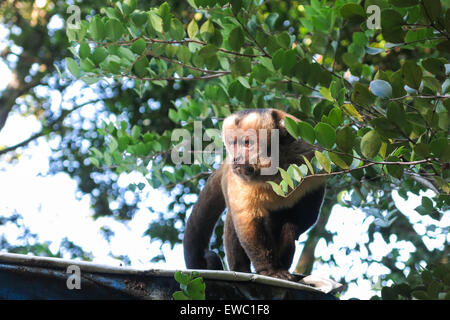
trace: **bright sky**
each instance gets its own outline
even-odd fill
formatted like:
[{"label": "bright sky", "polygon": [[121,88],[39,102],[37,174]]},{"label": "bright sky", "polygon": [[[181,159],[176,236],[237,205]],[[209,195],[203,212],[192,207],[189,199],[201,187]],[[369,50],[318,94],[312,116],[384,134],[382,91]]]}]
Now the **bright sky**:
[{"label": "bright sky", "polygon": [[[53,176],[43,176],[49,167],[50,145],[57,146],[56,141],[47,142],[45,138],[41,138],[24,150],[17,164],[7,164],[4,156],[0,162],[0,190],[1,200],[0,215],[7,216],[16,212],[23,216],[24,223],[32,233],[39,234],[39,241],[50,241],[53,252],[57,251],[60,241],[65,237],[94,255],[94,262],[118,266],[120,262],[109,255],[110,251],[115,255],[128,255],[134,268],[144,268],[185,269],[181,244],[171,250],[169,245],[161,245],[160,241],[150,242],[150,238],[143,236],[150,222],[158,216],[145,208],[152,206],[156,212],[165,212],[170,201],[167,195],[148,186],[141,192],[140,210],[129,223],[119,223],[110,218],[93,219],[88,194],[77,200],[76,182],[63,172]],[[371,245],[373,264],[368,265],[359,259],[369,256],[363,244],[368,242],[367,228],[374,219],[367,216],[359,210],[349,210],[338,205],[334,208],[326,229],[337,233],[329,247],[321,240],[316,250],[316,256],[321,256],[323,260],[328,260],[332,251],[339,266],[331,268],[327,265],[316,263],[312,274],[324,277],[332,277],[337,279],[344,275],[347,280],[358,278],[357,284],[351,284],[343,299],[354,297],[368,300],[373,294],[370,281],[361,279],[361,274],[378,276],[390,271],[378,262],[395,247],[400,249],[401,261],[406,262],[413,247],[410,243],[396,241],[396,236],[392,235],[389,243],[385,243],[380,234],[375,234],[375,241]],[[0,146],[10,146],[22,141],[40,129],[40,123],[32,116],[22,116],[12,111],[0,135]],[[430,218],[421,216],[412,209],[420,204],[420,197],[412,195],[407,203],[400,196],[395,197],[398,208],[410,218],[419,234],[425,234]],[[450,240],[439,234],[439,227],[435,238],[424,237],[425,244],[430,248],[441,247]],[[18,243],[20,231],[13,227],[0,227],[0,229],[11,243]],[[0,62],[0,91],[5,88],[11,77],[11,73],[6,66]],[[138,174],[123,174],[118,181],[121,187],[127,187],[129,183],[142,181]],[[94,112],[92,107],[87,106],[73,113],[73,118],[87,117]],[[115,233],[109,244],[103,237],[98,230],[105,225]],[[148,263],[155,256],[161,254],[160,247],[166,259],[166,263]],[[344,247],[354,248],[359,242],[362,252],[352,251],[348,254],[339,248]],[[56,107],[64,97],[57,93],[50,93]],[[442,229],[450,224],[449,215],[438,224]],[[299,244],[294,261],[299,258],[302,248]],[[69,95],[80,93],[76,84]],[[5,29],[0,26],[0,39],[5,37]],[[306,239],[305,234],[300,237],[300,242]],[[95,94],[91,93],[84,98],[88,99]]]}]

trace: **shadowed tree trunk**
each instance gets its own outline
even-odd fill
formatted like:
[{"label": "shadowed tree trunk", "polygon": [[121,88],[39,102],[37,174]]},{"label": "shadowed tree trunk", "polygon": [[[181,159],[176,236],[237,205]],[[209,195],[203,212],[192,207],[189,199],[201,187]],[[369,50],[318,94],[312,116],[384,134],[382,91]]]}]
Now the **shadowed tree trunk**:
[{"label": "shadowed tree trunk", "polygon": [[305,274],[307,275],[311,273],[315,259],[315,249],[319,240],[323,237],[326,233],[325,227],[328,221],[331,211],[332,207],[328,206],[323,206],[318,220],[316,224],[313,228],[309,233],[308,238],[305,243],[302,253],[297,263],[295,270],[296,273]]}]

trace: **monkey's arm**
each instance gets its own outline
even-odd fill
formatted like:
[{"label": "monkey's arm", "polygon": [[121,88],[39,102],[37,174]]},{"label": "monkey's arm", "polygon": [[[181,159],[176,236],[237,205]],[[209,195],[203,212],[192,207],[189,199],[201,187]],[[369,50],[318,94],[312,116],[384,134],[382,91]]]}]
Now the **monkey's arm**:
[{"label": "monkey's arm", "polygon": [[224,169],[224,163],[220,168],[209,177],[205,186],[199,195],[198,201],[194,206],[191,214],[186,224],[183,241],[185,262],[188,269],[223,269],[220,259],[214,252],[208,251],[210,238],[215,225],[218,219],[223,212],[226,206],[224,197],[221,186],[221,182]]}]

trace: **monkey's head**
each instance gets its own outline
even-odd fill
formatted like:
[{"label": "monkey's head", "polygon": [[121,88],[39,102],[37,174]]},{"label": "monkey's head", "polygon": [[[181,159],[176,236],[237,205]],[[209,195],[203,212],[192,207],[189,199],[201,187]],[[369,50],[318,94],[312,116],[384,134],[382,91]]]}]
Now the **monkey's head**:
[{"label": "monkey's head", "polygon": [[227,159],[231,166],[232,172],[246,181],[257,182],[273,181],[279,179],[278,167],[285,169],[292,163],[303,163],[302,154],[311,159],[314,147],[301,140],[295,140],[287,131],[284,124],[284,118],[287,116],[297,121],[298,119],[282,111],[274,109],[247,109],[235,113],[227,117],[224,121],[222,129],[222,137],[224,141],[228,155]]}]

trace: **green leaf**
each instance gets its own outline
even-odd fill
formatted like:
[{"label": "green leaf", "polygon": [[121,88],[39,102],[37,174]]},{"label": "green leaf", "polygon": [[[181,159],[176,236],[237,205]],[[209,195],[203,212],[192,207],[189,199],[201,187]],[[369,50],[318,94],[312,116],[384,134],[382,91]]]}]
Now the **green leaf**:
[{"label": "green leaf", "polygon": [[99,16],[94,16],[91,20],[89,26],[89,31],[91,35],[95,41],[102,41],[105,37],[105,26],[103,22]]},{"label": "green leaf", "polygon": [[294,189],[294,183],[291,177],[288,173],[288,172],[281,168],[279,168],[280,173],[283,180],[286,181],[286,182],[291,189]]},{"label": "green leaf", "polygon": [[187,292],[189,297],[194,300],[205,300],[205,285],[202,278],[201,277],[197,278],[196,278],[189,282],[187,286],[186,291]]},{"label": "green leaf", "polygon": [[444,155],[449,146],[448,145],[448,139],[444,138],[439,138],[441,139],[436,139],[431,142],[430,145],[431,150],[435,156],[439,158]]},{"label": "green leaf", "polygon": [[411,60],[406,60],[402,67],[402,76],[405,83],[410,87],[417,90],[419,89],[422,79],[423,73],[421,68],[417,65],[415,61]]},{"label": "green leaf", "polygon": [[436,78],[428,76],[423,76],[423,78],[422,78],[424,86],[430,89],[434,93],[438,93],[442,91],[442,87],[440,82]]},{"label": "green leaf", "polygon": [[126,60],[131,63],[135,61],[135,56],[131,50],[129,48],[125,47],[119,47],[118,51],[117,52],[120,57],[125,59]]},{"label": "green leaf", "polygon": [[361,5],[353,3],[350,3],[343,5],[340,10],[340,13],[343,18],[352,22],[359,23],[365,21],[367,17],[365,12]]},{"label": "green leaf", "polygon": [[[401,179],[403,176],[403,172],[404,170],[402,165],[387,165],[386,168],[389,174],[394,177],[398,179]],[[389,156],[387,159],[388,162],[399,162],[399,159],[395,156]]]},{"label": "green leaf", "polygon": [[424,16],[428,18],[428,17],[432,20],[429,22],[437,21],[442,11],[442,8],[440,0],[427,0],[422,2],[423,4],[423,8],[425,12]]},{"label": "green leaf", "polygon": [[448,9],[447,10],[445,16],[445,27],[448,33],[449,32],[450,34],[450,8]]},{"label": "green leaf", "polygon": [[147,68],[149,64],[148,58],[144,56],[137,60],[133,67],[134,70],[137,75],[142,78],[146,77],[148,73]]},{"label": "green leaf", "polygon": [[285,194],[281,188],[280,185],[279,185],[272,181],[266,181],[267,183],[271,185],[274,192],[278,195],[282,197],[285,197]]},{"label": "green leaf", "polygon": [[424,143],[417,143],[414,147],[414,151],[416,154],[417,155],[422,158],[426,158],[430,156],[430,149],[428,145]]},{"label": "green leaf", "polygon": [[433,74],[437,76],[445,76],[445,65],[441,60],[434,58],[428,58],[422,61],[422,65],[425,69],[426,70]]},{"label": "green leaf", "polygon": [[378,134],[375,130],[371,130],[364,135],[361,140],[361,144],[360,145],[362,154],[366,157],[366,158],[371,159],[377,155],[381,147],[382,142]]},{"label": "green leaf", "polygon": [[109,152],[113,152],[114,151],[118,148],[118,144],[117,140],[113,137],[111,136],[109,141],[108,144],[108,148]]},{"label": "green leaf", "polygon": [[243,1],[241,0],[231,0],[230,2],[232,7],[231,8],[232,12],[236,15],[238,14],[241,9],[243,5]]},{"label": "green leaf", "polygon": [[137,54],[140,55],[144,52],[147,47],[147,44],[145,40],[141,38],[140,38],[134,42],[131,47],[131,51],[132,51]]},{"label": "green leaf", "polygon": [[261,64],[257,64],[257,65],[253,67],[251,76],[258,81],[264,83],[267,79],[268,78],[273,75],[273,73],[269,71],[266,67]]},{"label": "green leaf", "polygon": [[404,22],[403,18],[396,10],[390,9],[386,9],[381,11],[381,22],[382,34],[384,39],[389,42],[396,43],[402,43],[404,40],[405,32],[402,28]]},{"label": "green leaf", "polygon": [[402,70],[400,69],[392,74],[390,77],[389,81],[393,89],[393,97],[397,98],[400,97],[405,96],[407,92],[404,88],[405,84],[402,78]]},{"label": "green leaf", "polygon": [[318,151],[314,151],[315,156],[317,160],[324,170],[329,173],[331,172],[331,164],[328,158],[322,153]]},{"label": "green leaf", "polygon": [[406,114],[402,106],[398,103],[394,101],[393,101],[388,104],[386,114],[387,119],[394,123],[398,124],[401,128],[403,126],[406,121]]},{"label": "green leaf", "polygon": [[125,30],[120,21],[114,18],[107,20],[105,27],[106,29],[106,34],[109,39],[113,41],[119,41],[122,36]]},{"label": "green leaf", "polygon": [[311,174],[312,175],[314,174],[314,170],[309,160],[303,155],[302,156],[302,157],[305,163]]},{"label": "green leaf", "polygon": [[216,55],[218,50],[218,48],[214,45],[207,45],[203,47],[198,51],[198,55],[202,57],[204,59],[206,59]]},{"label": "green leaf", "polygon": [[73,58],[67,57],[66,59],[66,63],[69,70],[71,74],[77,78],[79,77],[80,73],[80,68],[77,63]]},{"label": "green leaf", "polygon": [[95,156],[95,157],[99,158],[103,158],[101,157],[103,156],[101,151],[100,151],[96,148],[95,147],[91,147],[90,150]]},{"label": "green leaf", "polygon": [[376,96],[383,98],[388,98],[392,97],[392,87],[389,83],[389,82],[382,80],[375,80],[370,83],[369,90]]},{"label": "green leaf", "polygon": [[245,57],[241,57],[237,59],[236,60],[231,66],[231,70],[232,74],[237,75],[245,76],[246,75],[250,72],[251,72],[251,63],[249,58]]},{"label": "green leaf", "polygon": [[349,165],[338,155],[336,153],[328,152],[328,155],[330,159],[334,164],[343,169],[349,169]]},{"label": "green leaf", "polygon": [[276,36],[276,40],[281,47],[285,49],[289,49],[291,46],[291,38],[288,32],[284,31],[285,32],[282,32]]},{"label": "green leaf", "polygon": [[244,34],[241,27],[239,26],[235,28],[229,33],[228,43],[230,47],[233,51],[239,52],[243,45],[245,40]]},{"label": "green leaf", "polygon": [[192,19],[190,23],[188,25],[187,29],[188,35],[190,39],[194,39],[195,38],[197,34],[199,29],[197,24],[195,20],[196,19]]},{"label": "green leaf", "polygon": [[359,83],[355,83],[354,88],[352,94],[352,101],[362,106],[368,107],[372,105],[375,101],[375,96],[369,91],[368,87],[367,87],[361,83],[357,82]]},{"label": "green leaf", "polygon": [[297,50],[293,49],[291,50],[287,50],[284,55],[284,58],[281,69],[281,73],[287,76],[289,76],[293,73],[294,69],[293,69],[297,61],[297,56],[296,51]]},{"label": "green leaf", "polygon": [[275,24],[278,18],[279,18],[279,14],[275,12],[270,12],[266,18],[265,21],[265,23],[269,26],[270,30],[273,30],[275,26]]},{"label": "green leaf", "polygon": [[363,121],[363,119],[362,117],[352,104],[344,104],[340,107],[344,110],[344,112],[351,116],[355,118],[359,121]]},{"label": "green leaf", "polygon": [[119,137],[118,138],[118,145],[119,151],[123,152],[128,146],[129,142],[129,140],[128,136],[121,136]]},{"label": "green leaf", "polygon": [[388,1],[394,5],[394,6],[399,7],[408,7],[413,6],[419,4],[419,0],[390,0]]},{"label": "green leaf", "polygon": [[173,40],[178,41],[183,40],[185,37],[184,25],[177,19],[175,18],[174,17],[171,21],[169,34],[170,36]]},{"label": "green leaf", "polygon": [[434,209],[434,207],[433,203],[431,199],[425,196],[423,196],[421,200],[421,204],[425,209],[430,210],[430,211]]},{"label": "green leaf", "polygon": [[148,21],[148,17],[147,13],[143,12],[133,12],[131,16],[131,18],[133,22],[137,27],[141,27]]},{"label": "green leaf", "polygon": [[279,49],[273,54],[272,61],[273,66],[276,70],[280,69],[283,65],[283,64],[285,57],[285,50],[283,49]]},{"label": "green leaf", "polygon": [[328,115],[328,119],[330,124],[335,127],[337,127],[341,125],[343,121],[342,111],[340,108],[336,107],[334,107],[330,112]]},{"label": "green leaf", "polygon": [[173,296],[174,300],[190,300],[192,299],[187,296],[181,291],[177,291],[175,292],[174,292],[172,296]]},{"label": "green leaf", "polygon": [[135,140],[136,140],[140,137],[141,133],[140,127],[136,125],[135,124],[132,128],[131,133],[132,138]]},{"label": "green leaf", "polygon": [[120,70],[120,59],[119,57],[114,55],[111,55],[106,58],[106,62],[107,70],[112,73],[114,74],[118,74]]},{"label": "green leaf", "polygon": [[301,182],[303,178],[303,175],[300,169],[297,165],[293,164],[291,165],[290,165],[287,171],[292,178],[293,179],[297,182]]},{"label": "green leaf", "polygon": [[177,55],[181,62],[185,63],[189,63],[190,60],[192,55],[188,47],[182,46],[181,46],[178,48]]},{"label": "green leaf", "polygon": [[441,42],[435,47],[440,51],[443,52],[450,53],[450,40],[445,40]]},{"label": "green leaf", "polygon": [[316,138],[319,143],[319,144],[328,149],[332,148],[336,141],[336,133],[334,129],[329,124],[321,122],[319,122],[314,129]]},{"label": "green leaf", "polygon": [[124,13],[128,15],[129,14],[134,11],[137,7],[137,1],[139,0],[124,0],[123,3],[123,5]]},{"label": "green leaf", "polygon": [[149,14],[149,24],[156,32],[161,33],[163,32],[163,21],[159,15],[152,11],[150,11]]},{"label": "green leaf", "polygon": [[302,121],[298,123],[297,124],[298,130],[300,138],[311,144],[314,144],[316,138],[314,129],[309,123]]},{"label": "green leaf", "polygon": [[206,42],[207,41],[208,41],[210,37],[214,34],[214,30],[215,30],[213,23],[209,20],[205,21],[200,28],[200,34]]},{"label": "green leaf", "polygon": [[84,42],[80,44],[79,51],[79,55],[81,59],[86,59],[90,54],[90,49],[91,51],[89,44],[86,42]]},{"label": "green leaf", "polygon": [[428,300],[428,295],[425,291],[421,290],[413,290],[415,291],[411,292],[411,295],[415,298],[419,300]]},{"label": "green leaf", "polygon": [[311,113],[312,105],[311,107],[311,102],[309,98],[303,95],[300,101],[300,105],[301,109],[304,113],[309,114]]},{"label": "green leaf", "polygon": [[95,67],[94,63],[88,58],[80,61],[80,65],[82,70],[86,72],[88,72],[92,71]]},{"label": "green leaf", "polygon": [[331,94],[331,93],[330,89],[324,87],[320,87],[319,89],[319,93],[320,93],[322,97],[329,101],[334,102],[334,100]]},{"label": "green leaf", "polygon": [[98,47],[94,49],[92,56],[93,62],[97,65],[98,65],[105,60],[108,55],[108,51],[103,47]]},{"label": "green leaf", "polygon": [[296,121],[289,117],[285,117],[284,122],[285,127],[289,134],[296,139],[298,139],[299,135],[299,129],[297,125]]},{"label": "green leaf", "polygon": [[94,157],[89,157],[90,162],[96,167],[98,168],[100,167],[100,163],[98,159]]}]

